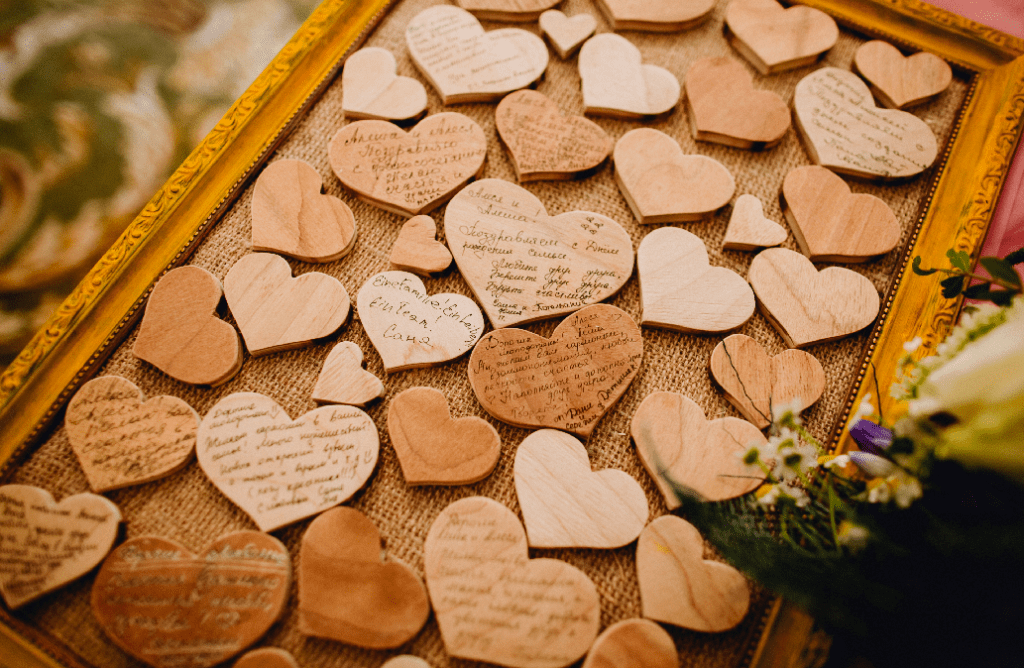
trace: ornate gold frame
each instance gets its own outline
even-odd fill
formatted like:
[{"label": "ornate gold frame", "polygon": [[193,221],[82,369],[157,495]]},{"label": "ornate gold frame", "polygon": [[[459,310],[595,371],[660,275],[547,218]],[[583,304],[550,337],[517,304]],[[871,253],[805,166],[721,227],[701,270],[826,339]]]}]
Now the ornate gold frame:
[{"label": "ornate gold frame", "polygon": [[[0,467],[16,459],[21,451],[35,443],[74,392],[127,334],[155,281],[169,268],[182,264],[251,176],[332,80],[346,54],[359,44],[395,0],[325,0],[193,153],[183,163],[0,378]],[[954,324],[961,302],[942,298],[937,280],[902,280],[913,256],[921,255],[925,266],[945,265],[945,251],[951,246],[968,252],[976,260],[1021,134],[1024,101],[1024,41],[915,0],[797,0],[826,11],[847,27],[916,50],[928,50],[974,76],[972,87],[916,233],[871,337],[869,352],[847,404],[847,411],[874,387],[863,381],[872,366],[880,378],[891,378],[905,341],[919,335],[923,340],[922,351],[932,350]],[[770,611],[750,665],[759,668],[794,666],[814,650],[813,621],[781,599]],[[13,622],[0,621],[0,667],[58,668],[76,661],[36,631]],[[880,396],[882,410],[891,416],[896,407],[890,398]],[[844,448],[848,438],[844,430],[835,443]]]}]

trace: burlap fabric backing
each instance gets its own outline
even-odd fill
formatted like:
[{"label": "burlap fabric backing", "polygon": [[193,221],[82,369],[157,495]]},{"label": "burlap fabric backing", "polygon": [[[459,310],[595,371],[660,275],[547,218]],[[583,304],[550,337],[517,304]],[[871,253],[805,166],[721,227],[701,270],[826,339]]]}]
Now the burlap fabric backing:
[{"label": "burlap fabric backing", "polygon": [[[466,357],[440,367],[396,373],[385,379],[386,396],[368,409],[382,436],[378,470],[350,503],[371,517],[385,538],[388,554],[423,573],[423,541],[442,508],[464,496],[484,494],[519,512],[512,476],[513,455],[528,431],[500,423],[484,414],[468,383]],[[413,386],[433,386],[447,394],[454,416],[481,415],[495,425],[502,438],[502,458],[492,475],[477,484],[458,487],[410,487],[405,484],[385,427],[388,403],[398,393]],[[710,418],[737,414],[710,381],[707,360],[722,336],[695,336],[654,329],[644,329],[644,366],[624,396],[599,424],[587,444],[594,470],[616,467],[639,479],[649,499],[652,519],[668,510],[639,461],[628,434],[630,420],[642,399],[655,390],[680,391],[698,402]],[[325,358],[338,339],[355,341],[365,353],[370,371],[384,377],[382,364],[355,315],[337,338],[302,349],[258,358],[246,357],[240,375],[222,387],[208,390],[180,383],[132,357],[133,332],[99,372],[123,376],[138,384],[146,395],[171,394],[187,400],[202,416],[220,398],[232,392],[253,391],[269,395],[295,417],[315,407],[309,396]],[[348,202],[355,214],[360,235],[353,253],[339,261],[319,266],[290,261],[295,274],[316,270],[338,277],[353,298],[366,278],[388,268],[388,256],[403,219],[361,202],[341,186],[328,165],[327,144],[344,122],[340,76],[271,159],[297,158],[310,162],[324,178],[326,192]],[[170,537],[198,550],[221,533],[256,526],[216,490],[195,463],[163,480],[108,494],[126,517],[128,537],[152,534]],[[786,172],[811,160],[794,130],[774,149],[758,153],[693,141],[682,104],[666,119],[650,125],[678,139],[685,153],[703,153],[720,161],[736,176],[737,192],[760,196],[768,217],[782,222],[777,195]],[[109,642],[89,609],[91,574],[19,611],[16,616],[62,642],[89,664],[109,668],[140,665]],[[447,657],[433,616],[413,641],[393,652],[369,651],[300,635],[296,628],[296,591],[291,592],[290,609],[260,642],[290,650],[303,667],[378,666],[389,656],[401,653],[417,654],[436,666],[469,665]],[[531,554],[567,560],[594,580],[601,599],[601,627],[641,614],[633,545],[614,550],[534,550]],[[614,182],[612,169],[607,166],[585,181],[531,183],[526,186],[555,214],[579,208],[615,218],[631,235],[635,246],[655,227],[638,225]],[[750,613],[736,629],[718,635],[671,629],[684,666],[714,668],[741,665],[748,660],[762,626],[770,596],[755,586]],[[724,0],[709,21],[690,31],[673,34],[623,33],[641,49],[645,62],[668,68],[682,80],[688,67],[699,58],[728,55],[739,58],[723,37]],[[824,397],[805,414],[811,431],[826,439],[843,411],[868,341],[867,332],[809,349],[824,365],[828,381]],[[59,498],[89,489],[61,426],[9,473],[4,481],[42,486]],[[189,261],[223,278],[233,263],[250,251],[251,182]],[[901,250],[910,238],[934,173],[935,167],[907,183],[886,186],[852,181],[853,191],[875,194],[890,204],[904,228]],[[400,73],[426,81],[410,62],[404,39],[404,27],[414,15],[437,0],[406,0],[397,4],[366,42],[394,52]],[[429,85],[430,114],[448,109],[469,115],[483,127],[490,141],[484,176],[515,181],[511,163],[494,130],[494,104],[466,104],[444,108]],[[552,52],[546,78],[537,86],[568,114],[583,113],[576,57],[564,62]],[[753,253],[720,250],[731,206],[708,220],[682,226],[704,239],[713,265],[728,267],[745,276]],[[945,146],[970,85],[960,76],[938,100],[916,110]],[[888,287],[901,253],[895,251],[874,262],[849,266],[870,278],[881,292]],[[779,335],[759,313],[740,329],[775,355],[786,347]],[[774,90],[791,103],[795,85],[813,66],[768,77],[754,76],[757,87]],[[861,38],[846,31],[823,63],[848,70]],[[472,294],[455,266],[441,277],[425,281],[430,291]],[[611,302],[638,318],[641,304],[635,275]],[[560,8],[569,15],[587,11],[597,16],[601,33],[610,29],[592,0],[567,0]],[[307,520],[275,532],[296,558]],[[597,122],[615,139],[642,123],[598,118]],[[541,335],[549,335],[558,320],[526,326]],[[784,247],[797,249],[791,234]],[[443,210],[433,213],[440,229]],[[524,29],[538,31],[537,24],[521,24]],[[484,24],[488,30],[508,24]]]}]

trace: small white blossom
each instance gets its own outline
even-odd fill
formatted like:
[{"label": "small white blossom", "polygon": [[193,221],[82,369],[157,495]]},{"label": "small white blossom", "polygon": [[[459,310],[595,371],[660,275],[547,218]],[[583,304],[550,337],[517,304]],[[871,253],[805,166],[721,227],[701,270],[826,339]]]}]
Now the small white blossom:
[{"label": "small white blossom", "polygon": [[922,344],[922,338],[919,336],[903,344],[903,349],[906,353],[911,354],[915,352]]},{"label": "small white blossom", "polygon": [[763,493],[758,492],[758,502],[763,505],[768,506],[774,506],[780,495],[781,491],[778,485],[772,485]]},{"label": "small white blossom", "polygon": [[876,479],[869,487],[868,496],[868,502],[873,503],[885,503],[889,501],[891,497],[891,490],[884,480],[880,479]]},{"label": "small white blossom", "polygon": [[875,413],[875,409],[872,403],[872,393],[867,393],[862,399],[852,417],[849,423],[853,424],[862,419],[866,418]]},{"label": "small white blossom", "polygon": [[827,461],[822,464],[826,469],[830,469],[834,467],[845,468],[851,461],[848,453],[834,457],[833,459]]},{"label": "small white blossom", "polygon": [[842,545],[854,551],[862,549],[866,546],[869,536],[868,530],[864,527],[853,523],[845,519],[839,526],[837,534],[837,542]]},{"label": "small white blossom", "polygon": [[888,481],[894,486],[893,495],[896,502],[897,506],[904,509],[909,507],[914,501],[923,495],[923,491],[920,483],[918,479],[902,471]]},{"label": "small white blossom", "polygon": [[801,424],[800,413],[802,409],[802,403],[799,396],[787,403],[772,403],[772,418],[774,423],[791,420],[796,424]]}]

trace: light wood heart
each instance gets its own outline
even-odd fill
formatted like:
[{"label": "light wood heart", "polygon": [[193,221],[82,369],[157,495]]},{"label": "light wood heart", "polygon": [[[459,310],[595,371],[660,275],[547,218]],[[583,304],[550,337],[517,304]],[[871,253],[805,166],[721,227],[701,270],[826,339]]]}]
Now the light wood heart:
[{"label": "light wood heart", "polygon": [[510,94],[501,101],[496,110],[495,121],[499,136],[509,151],[519,182],[581,178],[594,172],[603,164],[612,148],[611,138],[596,124],[580,116],[563,117],[556,103],[543,94],[532,90],[522,90]]},{"label": "light wood heart", "polygon": [[908,112],[876,108],[869,89],[859,77],[851,72],[828,66],[809,74],[796,85],[794,103],[797,125],[811,158],[815,163],[841,173],[875,179],[889,180],[915,176],[931,166],[938,154],[938,143],[932,130],[925,122]]},{"label": "light wood heart", "polygon": [[[431,527],[423,547],[426,582],[447,653],[457,658],[484,661],[514,668],[562,668],[582,658],[596,637],[600,620],[600,604],[594,584],[585,574],[562,560],[550,559],[529,559],[526,534],[514,513],[494,500],[479,496],[460,499],[443,510]],[[501,624],[495,624],[493,610],[500,611]]]},{"label": "light wood heart", "polygon": [[342,106],[346,119],[370,119],[400,122],[410,121],[424,114],[427,106],[426,90],[420,82],[410,77],[398,76],[396,59],[388,49],[377,47],[366,47],[355,52],[345,61],[342,77]]},{"label": "light wood heart", "polygon": [[731,45],[763,74],[770,74],[811,64],[836,44],[839,34],[838,27],[832,18],[820,10],[802,6],[786,8],[774,0],[730,0],[726,13],[725,24],[726,36]]},{"label": "light wood heart", "polygon": [[484,179],[462,190],[447,207],[445,215],[445,233],[459,269],[496,328],[561,316],[610,297],[620,290],[632,274],[633,260],[632,242],[628,233],[615,221],[598,213],[575,211],[549,217],[542,202],[528,191],[512,183],[497,179]]},{"label": "light wood heart", "polygon": [[649,128],[638,128],[628,132],[617,141],[613,153],[616,183],[640,224],[648,224],[695,221],[708,216],[729,202],[735,191],[735,181],[731,173],[718,161],[702,155],[685,155],[677,141],[665,133]]},{"label": "light wood heart", "polygon": [[598,5],[615,31],[630,30],[662,32],[675,32],[691,28],[706,20],[715,7],[717,0],[597,0]]},{"label": "light wood heart", "polygon": [[587,450],[576,438],[561,431],[545,429],[530,433],[517,448],[514,463],[515,486],[530,546],[537,548],[575,547],[584,548],[617,548],[636,540],[647,521],[649,512],[646,496],[636,479],[621,470],[609,469],[592,472]]},{"label": "light wood heart", "polygon": [[329,510],[314,519],[303,536],[299,555],[298,582],[298,629],[305,635],[331,639],[365,648],[380,649],[397,647],[414,637],[424,625],[430,612],[426,589],[414,569],[392,558],[383,561],[381,538],[377,528],[368,517],[356,509],[343,507]]},{"label": "light wood heart", "polygon": [[701,407],[684,395],[671,392],[656,392],[647,396],[637,409],[631,424],[631,432],[641,462],[655,481],[671,510],[681,505],[673,489],[673,483],[690,488],[708,501],[719,501],[744,495],[759,487],[764,482],[764,473],[757,467],[745,465],[740,458],[753,446],[762,446],[767,443],[765,436],[753,425],[741,419],[729,417],[708,421]]},{"label": "light wood heart", "polygon": [[335,345],[325,361],[312,393],[312,399],[319,403],[328,403],[364,406],[385,394],[383,384],[378,377],[362,368],[364,356],[358,345],[348,340]]},{"label": "light wood heart", "polygon": [[541,78],[548,64],[548,50],[542,39],[533,33],[513,27],[486,32],[475,17],[463,9],[449,5],[435,5],[420,12],[407,25],[405,36],[410,55],[416,65],[439,93],[445,105],[466,102],[480,102],[498,99],[508,92],[529,86]]},{"label": "light wood heart", "polygon": [[272,399],[261,394],[245,392],[228,395],[213,406],[203,419],[198,432],[197,460],[210,481],[229,499],[250,516],[262,531],[271,531],[342,503],[358,491],[372,474],[378,457],[379,441],[375,424],[365,412],[351,406],[326,406],[315,409],[294,420]]},{"label": "light wood heart", "polygon": [[625,38],[614,33],[602,33],[588,39],[581,48],[578,65],[582,83],[582,90],[585,113],[622,118],[641,119],[669,113],[680,100],[681,87],[675,75],[661,67],[644,63],[639,49]]},{"label": "light wood heart", "polygon": [[878,292],[869,279],[853,271],[839,267],[829,267],[817,272],[812,262],[799,253],[784,249],[768,249],[755,256],[748,271],[748,278],[764,315],[778,330],[788,345],[797,348],[841,338],[857,332],[873,323],[881,305]]},{"label": "light wood heart", "polygon": [[288,651],[278,648],[272,648],[266,647],[249,651],[238,659],[231,668],[300,668],[294,658]]},{"label": "light wood heart", "polygon": [[788,235],[784,227],[764,217],[762,201],[752,194],[743,194],[736,199],[723,242],[723,249],[746,251],[779,245],[785,241]]},{"label": "light wood heart", "polygon": [[568,17],[562,12],[552,9],[542,13],[539,18],[539,26],[543,34],[547,36],[553,47],[562,59],[567,59],[595,32],[597,24],[596,20],[591,14],[583,13]]},{"label": "light wood heart", "polygon": [[357,236],[355,222],[351,209],[339,198],[321,194],[323,181],[316,169],[302,160],[287,159],[273,162],[263,170],[256,182],[252,199],[252,246],[254,251],[268,251],[286,255],[309,262],[327,262],[339,259],[352,250]]},{"label": "light wood heart", "polygon": [[853,67],[869,84],[876,98],[886,107],[904,109],[928,102],[942,93],[952,83],[952,72],[948,63],[931,53],[919,52],[905,58],[897,48],[884,41],[874,40],[861,45],[854,54]]},{"label": "light wood heart", "polygon": [[242,347],[237,333],[232,326],[216,317],[216,310],[223,296],[221,282],[207,270],[194,266],[186,266],[173,269],[158,280],[147,302],[144,314],[132,352],[135,357],[153,365],[168,375],[184,383],[216,386],[225,382],[238,373],[242,365]]},{"label": "light wood heart", "polygon": [[643,341],[638,326],[627,313],[611,305],[597,304],[585,308],[568,317],[556,327],[549,339],[528,331],[510,328],[494,330],[486,335],[475,348],[470,358],[469,379],[477,399],[489,414],[507,423],[528,428],[549,427],[588,437],[597,423],[627,389],[640,368],[643,354]]},{"label": "light wood heart", "polygon": [[682,518],[667,514],[657,519],[645,528],[638,542],[636,560],[642,607],[644,617],[702,632],[721,632],[733,628],[743,620],[749,608],[750,593],[747,581],[739,571],[724,563],[703,559],[704,541],[697,529]]},{"label": "light wood heart", "polygon": [[389,659],[383,664],[381,668],[431,668],[430,664],[422,658],[411,655],[399,655]]},{"label": "light wood heart", "polygon": [[332,169],[340,181],[368,203],[399,215],[412,216],[428,213],[448,200],[455,192],[482,172],[486,156],[487,142],[483,131],[477,123],[464,115],[452,112],[445,112],[428,116],[408,132],[390,123],[372,120],[354,122],[340,129],[331,140],[329,154]]},{"label": "light wood heart", "polygon": [[621,621],[611,625],[596,639],[581,668],[679,668],[679,656],[674,642],[670,635],[657,623],[644,619],[635,618]]},{"label": "light wood heart", "polygon": [[239,653],[258,640],[283,613],[290,588],[291,562],[287,548],[273,536],[254,531],[239,531],[221,536],[196,554],[171,539],[146,535],[128,540],[109,555],[96,576],[91,595],[93,614],[109,638],[124,651],[155,668],[206,668],[222,662]]},{"label": "light wood heart", "polygon": [[641,325],[664,327],[686,332],[720,332],[734,329],[742,325],[752,317],[756,306],[754,295],[746,281],[733,271],[722,267],[710,267],[705,243],[694,234],[675,227],[664,227],[649,233],[639,245],[637,263],[642,305]]},{"label": "light wood heart", "polygon": [[430,216],[420,215],[411,218],[403,225],[393,246],[390,257],[391,269],[399,271],[406,271],[425,276],[439,273],[448,268],[452,261],[452,255],[444,244],[436,240],[436,224]]},{"label": "light wood heart", "polygon": [[104,497],[89,493],[82,493],[66,497],[58,505],[48,491],[33,486],[14,484],[0,486],[0,545],[0,593],[10,609],[15,609],[52,591],[83,575],[103,560],[113,545],[122,517],[118,507]]},{"label": "light wood heart", "polygon": [[414,387],[400,393],[391,401],[387,418],[388,431],[406,481],[410,485],[458,485],[476,482],[490,475],[497,463],[501,453],[501,440],[496,430],[484,419],[474,416],[453,419],[445,395],[437,389],[426,387]]},{"label": "light wood heart", "polygon": [[558,4],[562,0],[456,0],[456,4],[470,12],[480,20],[518,22],[529,22],[536,21],[543,12]]}]

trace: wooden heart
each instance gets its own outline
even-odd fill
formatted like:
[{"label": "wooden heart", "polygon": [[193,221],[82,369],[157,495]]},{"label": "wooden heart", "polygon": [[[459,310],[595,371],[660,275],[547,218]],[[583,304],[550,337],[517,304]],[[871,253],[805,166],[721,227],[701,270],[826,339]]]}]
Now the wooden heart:
[{"label": "wooden heart", "polygon": [[239,531],[222,536],[195,555],[176,541],[154,536],[132,538],[113,551],[100,568],[93,585],[91,598],[93,613],[110,639],[128,654],[156,668],[206,668],[222,662],[246,649],[263,635],[284,611],[290,587],[291,561],[287,548],[272,536],[254,531]]},{"label": "wooden heart", "polygon": [[278,255],[267,253],[254,253],[244,256],[232,266],[225,278],[225,296],[250,353],[255,356],[301,347],[335,333],[346,321],[350,307],[349,296],[342,284],[332,276],[317,272],[312,272],[293,278],[289,264]]},{"label": "wooden heart", "polygon": [[636,540],[647,521],[649,512],[646,496],[639,484],[632,476],[620,470],[607,469],[592,473],[587,449],[575,438],[561,431],[544,429],[529,434],[516,451],[514,466],[515,486],[530,546],[537,548],[571,547],[590,548],[617,548]]},{"label": "wooden heart", "polygon": [[614,33],[602,33],[588,39],[581,48],[578,65],[581,78],[585,113],[623,118],[641,119],[666,114],[672,110],[679,101],[681,92],[679,81],[670,71],[654,65],[644,64],[640,50],[625,38]]},{"label": "wooden heart", "polygon": [[548,64],[548,50],[542,39],[534,34],[514,27],[486,32],[475,17],[463,9],[449,5],[435,5],[420,12],[407,25],[405,36],[410,55],[416,65],[439,93],[445,105],[466,102],[494,101],[507,93],[530,85],[541,78]]},{"label": "wooden heart", "polygon": [[344,202],[335,197],[321,194],[323,181],[316,169],[302,160],[287,159],[275,161],[265,168],[256,182],[252,199],[252,246],[254,251],[268,251],[286,255],[309,262],[327,262],[339,259],[350,252],[355,245],[356,229],[352,211]]},{"label": "wooden heart", "polygon": [[493,500],[480,496],[460,499],[446,507],[431,526],[424,545],[425,578],[446,651],[453,657],[484,661],[514,668],[562,668],[581,658],[596,638],[600,620],[600,604],[594,584],[585,574],[562,560],[550,559],[529,559],[526,535],[516,516],[508,508]]},{"label": "wooden heart", "polygon": [[725,563],[703,559],[704,541],[697,529],[682,518],[672,515],[665,515],[657,519],[645,528],[638,541],[636,560],[643,615],[647,618],[702,632],[721,632],[735,627],[745,617],[749,607],[750,592],[748,583],[741,573]]},{"label": "wooden heart", "polygon": [[731,173],[718,161],[702,155],[685,155],[676,140],[662,132],[648,128],[630,130],[617,141],[613,153],[616,182],[639,223],[646,224],[695,221],[708,216],[729,202],[735,191],[735,181]]},{"label": "wooden heart", "polygon": [[764,446],[768,441],[755,426],[741,419],[729,417],[708,421],[701,407],[684,395],[671,392],[656,392],[647,396],[637,409],[631,424],[631,432],[641,462],[657,484],[669,508],[674,509],[680,505],[671,483],[684,486],[696,492],[709,501],[719,501],[744,495],[759,487],[764,482],[764,473],[757,467],[745,465],[740,457],[753,445]]},{"label": "wooden heart", "polygon": [[893,179],[911,177],[927,169],[938,156],[938,145],[934,133],[925,122],[908,112],[875,108],[869,87],[852,72],[826,66],[805,77],[797,84],[794,95],[794,106],[797,125],[811,158],[815,163],[841,173],[876,179]]},{"label": "wooden heart", "polygon": [[381,668],[431,668],[430,664],[423,659],[419,657],[411,655],[399,655],[389,659],[383,664]]},{"label": "wooden heart", "polygon": [[377,528],[367,516],[354,508],[335,508],[320,515],[312,521],[302,538],[298,572],[298,629],[305,635],[331,639],[365,648],[378,649],[397,647],[414,637],[426,622],[430,607],[423,583],[412,568],[394,559],[383,560],[381,538]]},{"label": "wooden heart", "polygon": [[638,326],[627,313],[611,305],[599,304],[583,308],[560,323],[548,339],[528,331],[510,328],[494,330],[486,335],[475,348],[470,358],[469,379],[477,399],[489,414],[510,424],[527,428],[550,427],[587,437],[601,418],[625,392],[640,368],[643,354],[643,342]]},{"label": "wooden heart", "polygon": [[384,387],[379,378],[362,368],[364,357],[358,345],[348,340],[338,344],[333,348],[325,361],[312,393],[312,399],[319,403],[329,403],[363,406],[384,395]]},{"label": "wooden heart", "polygon": [[346,119],[370,119],[399,122],[412,120],[424,114],[427,106],[426,90],[420,82],[410,77],[398,76],[396,59],[389,49],[377,47],[366,47],[355,52],[345,61],[342,77],[342,106]]},{"label": "wooden heart", "polygon": [[786,8],[774,0],[730,0],[726,11],[725,26],[726,36],[731,45],[764,75],[812,64],[823,53],[832,48],[836,44],[839,34],[838,27],[832,18],[820,10],[802,6]]},{"label": "wooden heart", "polygon": [[771,424],[773,407],[790,404],[798,399],[801,411],[815,403],[823,393],[826,381],[823,368],[815,357],[804,351],[789,349],[770,358],[760,344],[745,335],[736,334],[726,338],[715,347],[710,360],[710,370],[712,377],[721,388],[726,397],[748,421],[762,430]]},{"label": "wooden heart", "polygon": [[686,73],[685,86],[691,129],[695,140],[714,142],[739,148],[759,150],[776,146],[790,128],[791,120],[789,108],[785,101],[773,91],[754,89],[752,77],[741,63],[730,57],[703,58],[694,63]]},{"label": "wooden heart", "polygon": [[300,668],[294,658],[288,651],[278,648],[272,648],[266,647],[249,651],[238,659],[231,668]]},{"label": "wooden heart", "polygon": [[452,255],[444,244],[436,240],[436,224],[430,216],[420,215],[411,218],[403,225],[393,246],[390,257],[391,269],[401,271],[406,271],[426,276],[444,271],[452,263]]},{"label": "wooden heart", "polygon": [[82,493],[66,497],[58,504],[48,491],[33,486],[14,484],[0,486],[0,546],[0,593],[10,609],[15,609],[52,591],[83,575],[103,560],[113,545],[122,517],[118,507],[104,497],[89,493]]},{"label": "wooden heart", "polygon": [[596,639],[581,668],[679,668],[679,656],[674,642],[670,635],[658,624],[644,619],[627,619],[611,625]]},{"label": "wooden heart", "polygon": [[880,307],[879,293],[870,280],[856,272],[840,267],[829,267],[817,272],[811,261],[795,251],[775,248],[763,251],[754,258],[748,271],[748,278],[764,315],[778,330],[788,345],[797,348],[842,338],[873,324]]},{"label": "wooden heart", "polygon": [[952,72],[948,63],[931,53],[919,52],[905,58],[897,48],[884,41],[874,40],[861,45],[854,54],[853,67],[869,84],[874,95],[885,107],[905,109],[930,101],[947,89],[952,80]]},{"label": "wooden heart", "polygon": [[355,192],[360,199],[390,212],[405,216],[412,216],[428,213],[448,200],[455,192],[482,172],[486,155],[487,142],[483,131],[475,121],[461,114],[446,112],[427,117],[408,132],[390,123],[375,120],[359,121],[345,126],[336,133],[330,143],[329,156],[332,169],[342,183]]},{"label": "wooden heart", "polygon": [[762,202],[755,195],[743,194],[736,199],[723,242],[723,249],[748,251],[764,247],[776,246],[784,242],[788,235],[784,227],[764,217]]},{"label": "wooden heart", "polygon": [[528,191],[512,183],[497,179],[485,179],[462,190],[447,207],[445,215],[445,233],[461,272],[496,328],[560,316],[615,295],[630,277],[633,265],[632,241],[628,233],[614,220],[593,212],[573,211],[549,217],[542,202]]},{"label": "wooden heart", "polygon": [[456,0],[456,4],[468,11],[481,20],[497,21],[526,22],[536,21],[543,12],[558,4],[562,0]]},{"label": "wooden heart", "polygon": [[704,21],[712,12],[718,0],[598,0],[598,5],[615,31],[630,30],[662,32],[676,32],[693,27]]},{"label": "wooden heart", "polygon": [[379,443],[376,427],[367,414],[357,408],[346,406],[326,406],[315,409],[294,420],[272,399],[259,393],[229,394],[213,406],[203,419],[198,432],[197,460],[209,479],[224,495],[250,516],[262,531],[271,531],[342,503],[358,491],[372,474],[378,457]]},{"label": "wooden heart", "polygon": [[483,316],[478,306],[469,298],[459,294],[450,293],[430,295],[418,276],[404,272],[388,271],[371,276],[361,287],[357,297],[357,305],[360,320],[368,336],[380,355],[387,372],[438,365],[456,358],[470,350],[481,337],[484,327]]},{"label": "wooden heart", "polygon": [[638,248],[637,266],[640,285],[642,308],[641,325],[664,327],[686,332],[720,332],[736,329],[752,317],[756,306],[753,292],[743,278],[728,268],[710,266],[704,242],[694,234],[676,227],[663,227],[648,234]]},{"label": "wooden heart", "polygon": [[591,14],[583,13],[568,17],[562,12],[552,9],[542,13],[539,18],[539,26],[543,34],[547,36],[555,50],[562,59],[567,59],[595,32],[597,24],[596,20]]},{"label": "wooden heart", "polygon": [[497,106],[495,120],[498,134],[510,153],[517,178],[520,182],[580,178],[592,173],[602,165],[612,148],[612,140],[598,125],[580,116],[563,117],[556,103],[543,94],[532,90],[521,90],[506,96]]},{"label": "wooden heart", "polygon": [[153,365],[171,377],[186,383],[216,386],[232,378],[242,367],[242,347],[238,335],[232,326],[216,317],[216,309],[223,295],[220,281],[206,270],[195,266],[186,266],[171,270],[158,280],[147,302],[145,311],[132,352],[135,357]]},{"label": "wooden heart", "polygon": [[445,394],[431,387],[414,387],[400,393],[391,401],[387,418],[388,431],[406,481],[410,485],[458,485],[476,482],[488,476],[496,466],[501,452],[501,440],[496,430],[484,419],[472,415],[453,420]]}]

